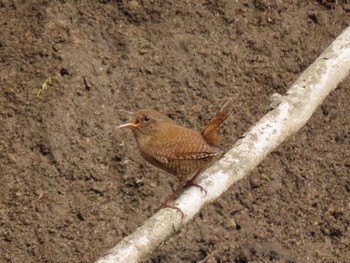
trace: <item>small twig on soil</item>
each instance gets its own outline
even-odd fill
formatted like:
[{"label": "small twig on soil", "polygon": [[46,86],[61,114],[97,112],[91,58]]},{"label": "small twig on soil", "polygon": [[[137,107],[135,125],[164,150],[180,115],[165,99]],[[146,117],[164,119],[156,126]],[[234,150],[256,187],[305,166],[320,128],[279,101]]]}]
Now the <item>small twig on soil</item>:
[{"label": "small twig on soil", "polygon": [[269,176],[265,174],[261,174],[261,178],[266,181],[270,181],[270,180]]}]

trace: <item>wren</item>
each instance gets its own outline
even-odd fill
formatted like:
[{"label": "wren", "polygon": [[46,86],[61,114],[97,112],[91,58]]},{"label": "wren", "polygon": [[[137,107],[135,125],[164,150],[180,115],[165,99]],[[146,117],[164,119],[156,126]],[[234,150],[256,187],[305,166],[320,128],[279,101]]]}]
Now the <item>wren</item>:
[{"label": "wren", "polygon": [[207,167],[221,156],[224,152],[219,146],[220,139],[219,130],[220,126],[233,110],[233,103],[230,99],[224,105],[218,113],[211,119],[202,132],[183,127],[178,125],[172,120],[166,116],[154,110],[147,109],[138,111],[136,113],[128,112],[135,116],[132,122],[120,126],[117,128],[130,128],[134,134],[140,153],[144,159],[153,165],[177,177],[180,183],[178,187],[172,195],[164,201],[160,207],[172,207],[179,211],[183,214],[181,210],[174,206],[168,205],[169,201],[175,197],[182,188],[188,185],[192,185],[198,187],[206,193],[205,189],[194,181],[198,175]]}]

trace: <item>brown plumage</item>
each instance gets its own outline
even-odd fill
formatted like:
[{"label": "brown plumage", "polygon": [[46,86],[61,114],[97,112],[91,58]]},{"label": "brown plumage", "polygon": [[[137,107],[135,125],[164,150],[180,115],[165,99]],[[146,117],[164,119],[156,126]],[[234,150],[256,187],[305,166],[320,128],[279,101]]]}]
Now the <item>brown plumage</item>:
[{"label": "brown plumage", "polygon": [[175,194],[186,185],[194,185],[205,191],[202,187],[195,183],[194,180],[198,174],[224,152],[218,146],[220,140],[219,131],[220,126],[229,115],[233,109],[233,103],[230,99],[208,124],[201,133],[197,131],[177,125],[174,121],[162,114],[153,110],[140,110],[134,114],[134,121],[120,126],[117,128],[131,128],[133,132],[141,154],[146,160],[155,166],[174,175],[179,179],[180,183],[178,188],[175,192]]}]

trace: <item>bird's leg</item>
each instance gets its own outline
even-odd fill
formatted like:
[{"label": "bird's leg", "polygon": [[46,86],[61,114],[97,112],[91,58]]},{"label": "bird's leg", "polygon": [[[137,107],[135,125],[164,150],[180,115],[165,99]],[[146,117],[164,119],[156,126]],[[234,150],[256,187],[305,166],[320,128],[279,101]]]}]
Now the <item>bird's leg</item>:
[{"label": "bird's leg", "polygon": [[184,214],[182,210],[178,207],[168,203],[171,201],[175,198],[184,187],[189,186],[194,186],[198,188],[206,195],[207,195],[207,190],[203,187],[195,182],[195,180],[197,177],[202,171],[203,170],[198,170],[193,177],[189,180],[182,180],[179,185],[173,193],[166,198],[156,210],[157,211],[163,208],[171,208],[176,210],[182,214],[182,219],[184,216]]},{"label": "bird's leg", "polygon": [[156,210],[157,211],[158,211],[163,208],[170,208],[174,209],[179,212],[181,213],[183,219],[184,215],[184,214],[182,210],[178,207],[174,205],[169,204],[169,202],[173,200],[176,197],[186,184],[186,182],[184,183],[180,183],[180,184],[174,192],[166,198]]},{"label": "bird's leg", "polygon": [[207,190],[205,188],[198,184],[194,182],[196,178],[201,172],[203,170],[198,170],[200,171],[197,171],[195,175],[189,180],[188,179],[185,185],[186,186],[194,186],[198,188],[205,193],[205,197],[207,194]]}]

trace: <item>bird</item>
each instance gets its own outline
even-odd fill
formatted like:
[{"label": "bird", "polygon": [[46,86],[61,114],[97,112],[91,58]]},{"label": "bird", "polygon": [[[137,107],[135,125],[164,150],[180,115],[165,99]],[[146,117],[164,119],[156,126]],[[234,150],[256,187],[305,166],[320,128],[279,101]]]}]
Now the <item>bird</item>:
[{"label": "bird", "polygon": [[116,128],[121,129],[128,128],[132,130],[142,157],[151,164],[175,176],[179,181],[178,186],[172,195],[169,196],[160,206],[157,210],[164,207],[174,208],[183,214],[183,212],[177,207],[169,204],[169,201],[173,199],[183,187],[192,185],[197,187],[206,194],[208,192],[203,187],[195,182],[197,176],[224,153],[223,149],[219,146],[220,140],[219,128],[231,113],[234,107],[234,102],[230,99],[224,104],[220,110],[209,122],[201,132],[181,126],[165,115],[157,111],[150,109],[143,109],[136,112],[124,111],[134,116],[132,122],[121,125]]}]

